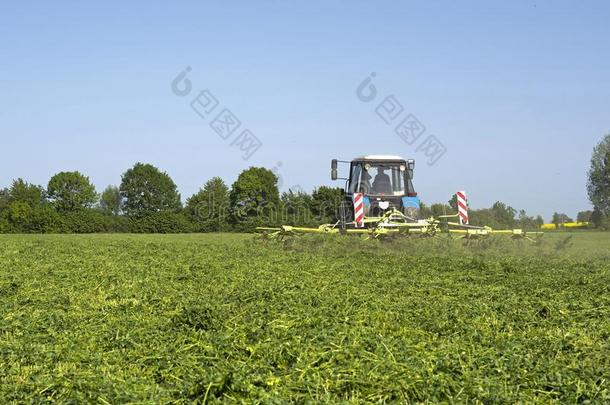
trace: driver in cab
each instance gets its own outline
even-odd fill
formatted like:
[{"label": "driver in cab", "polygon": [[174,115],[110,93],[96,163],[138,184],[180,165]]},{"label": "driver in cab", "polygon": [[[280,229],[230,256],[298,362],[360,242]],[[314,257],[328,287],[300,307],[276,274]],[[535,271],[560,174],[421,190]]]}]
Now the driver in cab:
[{"label": "driver in cab", "polygon": [[379,195],[392,194],[392,189],[390,177],[385,173],[383,167],[377,167],[377,174],[373,182],[372,188],[374,193]]}]

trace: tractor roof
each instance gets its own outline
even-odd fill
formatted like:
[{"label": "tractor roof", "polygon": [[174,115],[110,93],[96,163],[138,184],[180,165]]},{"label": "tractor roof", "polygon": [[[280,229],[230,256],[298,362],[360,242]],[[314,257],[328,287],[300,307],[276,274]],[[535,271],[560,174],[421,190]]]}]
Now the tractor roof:
[{"label": "tractor roof", "polygon": [[387,155],[367,155],[359,157],[358,157],[353,160],[360,161],[402,161],[406,160],[399,156]]}]

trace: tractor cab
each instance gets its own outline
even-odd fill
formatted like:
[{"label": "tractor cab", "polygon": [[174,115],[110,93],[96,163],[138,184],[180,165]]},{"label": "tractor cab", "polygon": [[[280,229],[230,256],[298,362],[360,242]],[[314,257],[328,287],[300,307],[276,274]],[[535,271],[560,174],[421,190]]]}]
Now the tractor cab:
[{"label": "tractor cab", "polygon": [[[349,163],[349,177],[340,178],[346,180],[345,190],[346,204],[351,205],[355,196],[361,194],[364,201],[364,214],[368,217],[374,217],[382,215],[388,209],[395,208],[414,219],[418,217],[420,204],[412,182],[415,164],[414,159],[406,160],[398,156],[376,155],[368,155],[353,159],[351,162],[341,161],[341,163]],[[339,160],[332,160],[332,180],[339,179],[337,169]]]}]

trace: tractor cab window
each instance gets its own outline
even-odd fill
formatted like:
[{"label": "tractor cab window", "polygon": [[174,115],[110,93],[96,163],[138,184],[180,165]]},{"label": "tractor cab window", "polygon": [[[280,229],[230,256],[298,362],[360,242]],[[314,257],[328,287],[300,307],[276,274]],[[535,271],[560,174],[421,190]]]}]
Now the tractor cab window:
[{"label": "tractor cab window", "polygon": [[381,196],[385,195],[392,196],[401,196],[406,194],[405,190],[406,182],[406,171],[404,165],[396,164],[363,163],[352,164],[352,169],[350,187],[350,192],[354,193],[359,192],[368,195],[376,195]]},{"label": "tractor cab window", "polygon": [[362,193],[367,194],[370,189],[370,177],[367,172],[363,165],[359,164],[352,165],[351,180],[349,189],[350,193]]}]

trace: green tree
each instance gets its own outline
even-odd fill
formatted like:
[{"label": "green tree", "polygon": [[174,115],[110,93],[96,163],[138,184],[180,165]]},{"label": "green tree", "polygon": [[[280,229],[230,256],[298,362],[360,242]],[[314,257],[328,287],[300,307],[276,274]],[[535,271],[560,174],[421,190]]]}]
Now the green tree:
[{"label": "green tree", "polygon": [[281,199],[281,211],[282,215],[279,219],[281,223],[296,226],[313,226],[315,223],[311,209],[312,205],[312,196],[305,192],[299,191],[294,192],[291,190],[282,194]]},{"label": "green tree", "polygon": [[570,217],[563,213],[560,213],[554,212],[552,217],[552,221],[551,221],[558,229],[561,224],[568,222],[573,222],[573,221]]},{"label": "green tree", "polygon": [[543,219],[539,215],[536,219],[532,216],[528,216],[525,210],[520,210],[518,214],[517,225],[518,223],[519,228],[523,229],[528,230],[538,229],[543,222]]},{"label": "green tree", "polygon": [[578,212],[576,220],[578,222],[591,222],[591,216],[592,218],[593,211],[589,210],[585,210],[587,211],[582,211]]},{"label": "green tree", "polygon": [[193,221],[197,224],[196,231],[209,232],[226,231],[228,228],[227,216],[229,212],[229,191],[227,186],[221,178],[214,177],[206,182],[202,189],[187,200],[186,207],[188,213]]},{"label": "green tree", "polygon": [[458,210],[457,195],[458,194],[454,194],[448,202],[448,204],[451,208],[453,212],[457,213]]},{"label": "green tree", "polygon": [[45,191],[42,187],[25,182],[23,179],[20,178],[12,182],[12,185],[8,191],[8,197],[7,202],[10,204],[14,202],[21,202],[25,203],[31,207],[34,207],[42,205],[46,202],[46,195]]},{"label": "green tree", "polygon": [[504,203],[498,201],[493,204],[491,209],[495,220],[501,227],[511,228],[515,226],[515,220],[516,210],[509,206]]},{"label": "green tree", "polygon": [[47,195],[52,204],[58,211],[62,212],[75,211],[80,209],[89,208],[98,201],[98,197],[95,188],[90,182],[88,177],[86,177],[77,171],[72,172],[61,172],[52,177],[47,186]]},{"label": "green tree", "polygon": [[168,174],[149,164],[137,163],[123,174],[120,189],[121,196],[123,200],[123,210],[129,216],[139,217],[159,212],[172,211],[179,211],[181,208],[180,194],[178,193],[176,185]]},{"label": "green tree", "polygon": [[432,216],[432,212],[430,208],[424,202],[420,201],[419,217],[422,218],[426,219]]},{"label": "green tree", "polygon": [[493,228],[501,228],[500,224],[495,220],[493,212],[490,208],[482,208],[484,209],[470,210],[469,213],[469,224],[477,226],[489,226]]},{"label": "green tree", "polygon": [[455,214],[456,213],[452,208],[452,207],[446,204],[436,203],[431,205],[429,209],[432,216],[435,217],[439,217],[439,216]]},{"label": "green tree", "polygon": [[0,212],[4,211],[9,206],[10,202],[10,194],[9,189],[5,188],[4,189],[0,189]]},{"label": "green tree", "polygon": [[117,216],[121,213],[122,207],[122,199],[119,188],[111,185],[106,188],[101,195],[100,202],[100,207],[102,210]]},{"label": "green tree", "polygon": [[268,222],[276,220],[278,212],[280,199],[277,183],[279,178],[271,171],[265,168],[259,167],[250,167],[249,169],[242,171],[232,186],[229,197],[232,213],[233,211],[232,219],[235,224],[239,223],[243,224],[242,230],[252,229],[255,225],[263,225]]},{"label": "green tree", "polygon": [[321,186],[313,191],[311,201],[311,209],[312,213],[315,217],[317,222],[322,223],[335,223],[339,219],[340,211],[340,206],[344,199],[344,193],[343,189],[336,187]]},{"label": "green tree", "polygon": [[610,224],[609,217],[603,214],[600,210],[596,209],[594,209],[591,216],[591,221],[597,229],[607,230]]},{"label": "green tree", "polygon": [[610,134],[607,134],[599,144],[594,147],[591,159],[590,169],[588,175],[587,191],[589,198],[595,209],[605,216],[610,215]]},{"label": "green tree", "polygon": [[5,223],[5,230],[10,232],[37,233],[58,232],[60,219],[57,213],[47,203],[45,190],[42,187],[28,183],[21,179],[17,179],[12,183],[11,187],[3,192],[3,198],[5,207],[2,211],[2,219]]}]

